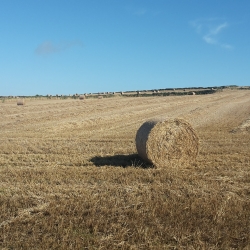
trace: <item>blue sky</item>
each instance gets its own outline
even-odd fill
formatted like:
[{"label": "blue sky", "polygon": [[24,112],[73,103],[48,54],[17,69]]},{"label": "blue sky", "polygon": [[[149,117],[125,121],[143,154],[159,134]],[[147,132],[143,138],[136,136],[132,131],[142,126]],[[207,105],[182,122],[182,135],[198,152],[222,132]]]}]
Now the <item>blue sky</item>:
[{"label": "blue sky", "polygon": [[95,0],[0,0],[0,95],[32,95],[88,93],[112,91],[120,91],[203,86],[203,87],[229,85],[250,86],[250,0]]}]

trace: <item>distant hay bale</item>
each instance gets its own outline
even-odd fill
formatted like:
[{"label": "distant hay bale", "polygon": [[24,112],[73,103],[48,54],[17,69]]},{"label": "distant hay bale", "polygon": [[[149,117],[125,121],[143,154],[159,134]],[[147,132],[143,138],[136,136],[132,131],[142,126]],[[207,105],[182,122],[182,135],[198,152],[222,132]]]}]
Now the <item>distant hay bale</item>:
[{"label": "distant hay bale", "polygon": [[136,137],[136,145],[137,151],[140,157],[146,161],[153,164],[157,167],[166,167],[170,164],[175,162],[182,163],[189,163],[195,160],[198,154],[199,146],[199,140],[194,130],[189,123],[181,119],[171,119],[167,120],[152,120],[144,122],[137,132]]},{"label": "distant hay bale", "polygon": [[80,95],[79,98],[80,100],[84,100],[85,99],[85,95]]},{"label": "distant hay bale", "polygon": [[100,95],[99,94],[98,99],[102,99],[104,97]]},{"label": "distant hay bale", "polygon": [[17,105],[24,105],[25,103],[24,99],[18,99],[17,101]]}]

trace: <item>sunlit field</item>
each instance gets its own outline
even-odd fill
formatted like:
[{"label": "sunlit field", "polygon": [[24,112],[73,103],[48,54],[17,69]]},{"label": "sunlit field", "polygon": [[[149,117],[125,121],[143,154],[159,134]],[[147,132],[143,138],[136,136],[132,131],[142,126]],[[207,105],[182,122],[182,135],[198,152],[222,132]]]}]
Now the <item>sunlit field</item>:
[{"label": "sunlit field", "polygon": [[[199,95],[136,97],[115,96],[111,98],[61,99],[27,98],[24,105],[17,105],[15,98],[0,103],[0,249],[250,249],[250,90],[225,89],[212,94]],[[153,118],[183,118],[192,125],[200,139],[200,149],[196,163],[181,165],[170,165],[163,168],[156,168],[142,161],[136,152],[135,141],[136,132],[143,122]]]}]

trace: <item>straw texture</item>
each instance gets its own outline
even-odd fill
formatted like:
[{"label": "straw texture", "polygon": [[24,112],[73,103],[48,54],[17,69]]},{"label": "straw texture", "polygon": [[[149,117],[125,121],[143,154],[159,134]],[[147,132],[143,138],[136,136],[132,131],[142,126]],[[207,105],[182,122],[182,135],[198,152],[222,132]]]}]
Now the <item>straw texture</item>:
[{"label": "straw texture", "polygon": [[18,105],[24,105],[25,103],[24,99],[18,99],[17,104]]},{"label": "straw texture", "polygon": [[170,119],[166,120],[152,120],[144,122],[137,132],[136,137],[136,146],[139,156],[149,163],[151,163],[157,167],[165,167],[171,163],[177,162],[180,163],[189,163],[195,160],[198,154],[199,148],[199,140],[194,130],[189,123],[181,119]]}]

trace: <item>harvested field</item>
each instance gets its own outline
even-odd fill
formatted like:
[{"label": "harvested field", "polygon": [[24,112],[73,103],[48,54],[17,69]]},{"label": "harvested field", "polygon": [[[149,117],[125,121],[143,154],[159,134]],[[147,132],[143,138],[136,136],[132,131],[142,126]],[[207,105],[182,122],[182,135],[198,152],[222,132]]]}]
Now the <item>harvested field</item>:
[{"label": "harvested field", "polygon": [[[250,90],[226,90],[214,94],[204,95],[138,97],[127,98],[118,95],[112,98],[94,99],[86,99],[84,103],[78,99],[57,99],[27,100],[23,106],[17,106],[16,100],[3,102],[0,106],[0,249],[250,249],[250,133],[248,127],[250,116]],[[163,169],[156,169],[138,158],[135,143],[136,132],[144,121],[163,118],[181,118],[189,122],[195,130],[200,140],[199,154],[195,163],[170,166]]]}]

